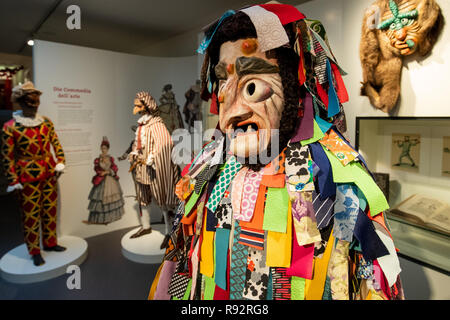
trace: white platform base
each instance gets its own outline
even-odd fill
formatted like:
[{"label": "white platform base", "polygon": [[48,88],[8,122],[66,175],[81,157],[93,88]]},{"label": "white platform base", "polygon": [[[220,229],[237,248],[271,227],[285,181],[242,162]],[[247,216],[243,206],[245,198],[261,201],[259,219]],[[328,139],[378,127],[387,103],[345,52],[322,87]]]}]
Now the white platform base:
[{"label": "white platform base", "polygon": [[130,231],[124,235],[121,241],[123,256],[134,262],[146,264],[158,264],[162,262],[165,253],[165,249],[160,250],[160,246],[164,238],[165,226],[164,224],[152,224],[152,233],[134,239],[130,239],[130,236],[137,232],[141,228],[139,227]]},{"label": "white platform base", "polygon": [[5,280],[14,283],[19,283],[23,284],[28,283],[38,282],[58,277],[66,273],[68,265],[79,265],[84,262],[87,256],[87,243],[84,239],[72,236],[62,236],[58,238],[58,244],[67,248],[65,252],[47,252],[41,249],[41,254],[46,264],[39,266],[34,266],[31,256],[29,255],[25,244],[18,246],[7,253],[0,259],[0,267],[1,277]]}]

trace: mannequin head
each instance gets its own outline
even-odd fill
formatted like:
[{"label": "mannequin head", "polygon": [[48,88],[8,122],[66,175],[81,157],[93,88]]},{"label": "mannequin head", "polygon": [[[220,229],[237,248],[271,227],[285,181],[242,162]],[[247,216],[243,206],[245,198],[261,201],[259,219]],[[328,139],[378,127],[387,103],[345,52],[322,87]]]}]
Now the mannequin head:
[{"label": "mannequin head", "polygon": [[109,150],[109,147],[106,145],[102,145],[101,147],[101,151],[102,155],[107,155]]},{"label": "mannequin head", "polygon": [[103,137],[103,139],[101,143],[100,150],[101,148],[101,154],[103,155],[107,155],[110,147],[109,141],[108,141],[107,137]]},{"label": "mannequin head", "polygon": [[22,85],[16,86],[13,90],[12,94],[12,98],[13,102],[17,102],[23,112],[23,116],[27,117],[34,118],[37,112],[38,108],[40,104],[40,96],[42,93],[41,91],[37,90],[31,82],[27,82]]},{"label": "mannequin head", "polygon": [[[301,92],[297,74],[299,57],[291,47],[281,47],[268,51],[263,52],[260,48],[255,29],[249,17],[241,11],[231,16],[226,18],[217,30],[207,51],[210,63],[210,80],[213,86],[219,108],[219,129],[230,138],[230,151],[234,154],[245,158],[266,151],[270,154],[270,145],[277,143],[281,152],[294,133],[295,127],[298,122],[298,111]],[[291,42],[295,41],[295,36],[291,28],[286,28],[286,32]],[[207,83],[203,78],[203,88]],[[216,28],[215,24],[208,30]]]},{"label": "mannequin head", "polygon": [[134,115],[138,114],[142,115],[146,113],[146,108],[145,106],[140,99],[134,99],[134,104],[133,113]]},{"label": "mannequin head", "polygon": [[143,115],[147,114],[154,115],[158,115],[159,113],[157,105],[155,99],[147,92],[138,92],[134,100],[134,105],[133,114],[138,114]]}]

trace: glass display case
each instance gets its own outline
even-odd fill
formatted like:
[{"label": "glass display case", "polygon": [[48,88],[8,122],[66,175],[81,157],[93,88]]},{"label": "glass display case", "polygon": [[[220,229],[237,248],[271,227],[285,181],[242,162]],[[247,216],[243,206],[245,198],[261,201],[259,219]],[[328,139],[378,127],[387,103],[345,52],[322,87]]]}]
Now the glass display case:
[{"label": "glass display case", "polygon": [[393,238],[400,254],[446,272],[450,272],[450,118],[436,117],[415,118],[411,117],[356,117],[356,147],[358,151],[366,160],[370,170],[374,173],[377,183],[387,197],[390,207],[386,214]]}]

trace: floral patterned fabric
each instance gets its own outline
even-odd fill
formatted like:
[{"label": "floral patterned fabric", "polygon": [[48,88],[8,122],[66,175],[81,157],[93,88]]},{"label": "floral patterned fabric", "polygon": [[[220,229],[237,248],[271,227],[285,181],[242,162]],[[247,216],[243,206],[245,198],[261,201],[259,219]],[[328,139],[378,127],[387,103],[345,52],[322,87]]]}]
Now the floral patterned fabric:
[{"label": "floral patterned fabric", "polygon": [[338,240],[331,254],[330,260],[328,268],[328,276],[330,280],[331,295],[333,300],[349,300],[349,290],[348,259],[349,247],[350,243],[346,242],[347,241]]},{"label": "floral patterned fabric", "polygon": [[329,134],[325,134],[325,137],[319,141],[319,142],[335,155],[343,165],[346,165],[357,158],[360,155],[356,151],[347,144],[343,139],[339,137],[335,131],[330,130]]}]

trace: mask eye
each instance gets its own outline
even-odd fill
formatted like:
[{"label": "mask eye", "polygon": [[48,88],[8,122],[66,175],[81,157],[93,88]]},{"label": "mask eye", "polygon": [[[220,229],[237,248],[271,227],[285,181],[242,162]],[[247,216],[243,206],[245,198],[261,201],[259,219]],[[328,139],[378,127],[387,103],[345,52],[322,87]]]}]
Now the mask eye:
[{"label": "mask eye", "polygon": [[243,88],[243,96],[246,101],[254,103],[263,101],[267,99],[271,96],[272,96],[273,92],[272,88],[264,81],[257,79],[252,79],[247,82]]},{"label": "mask eye", "polygon": [[392,30],[394,30],[396,28],[396,24],[395,23],[391,23],[390,28]]}]

